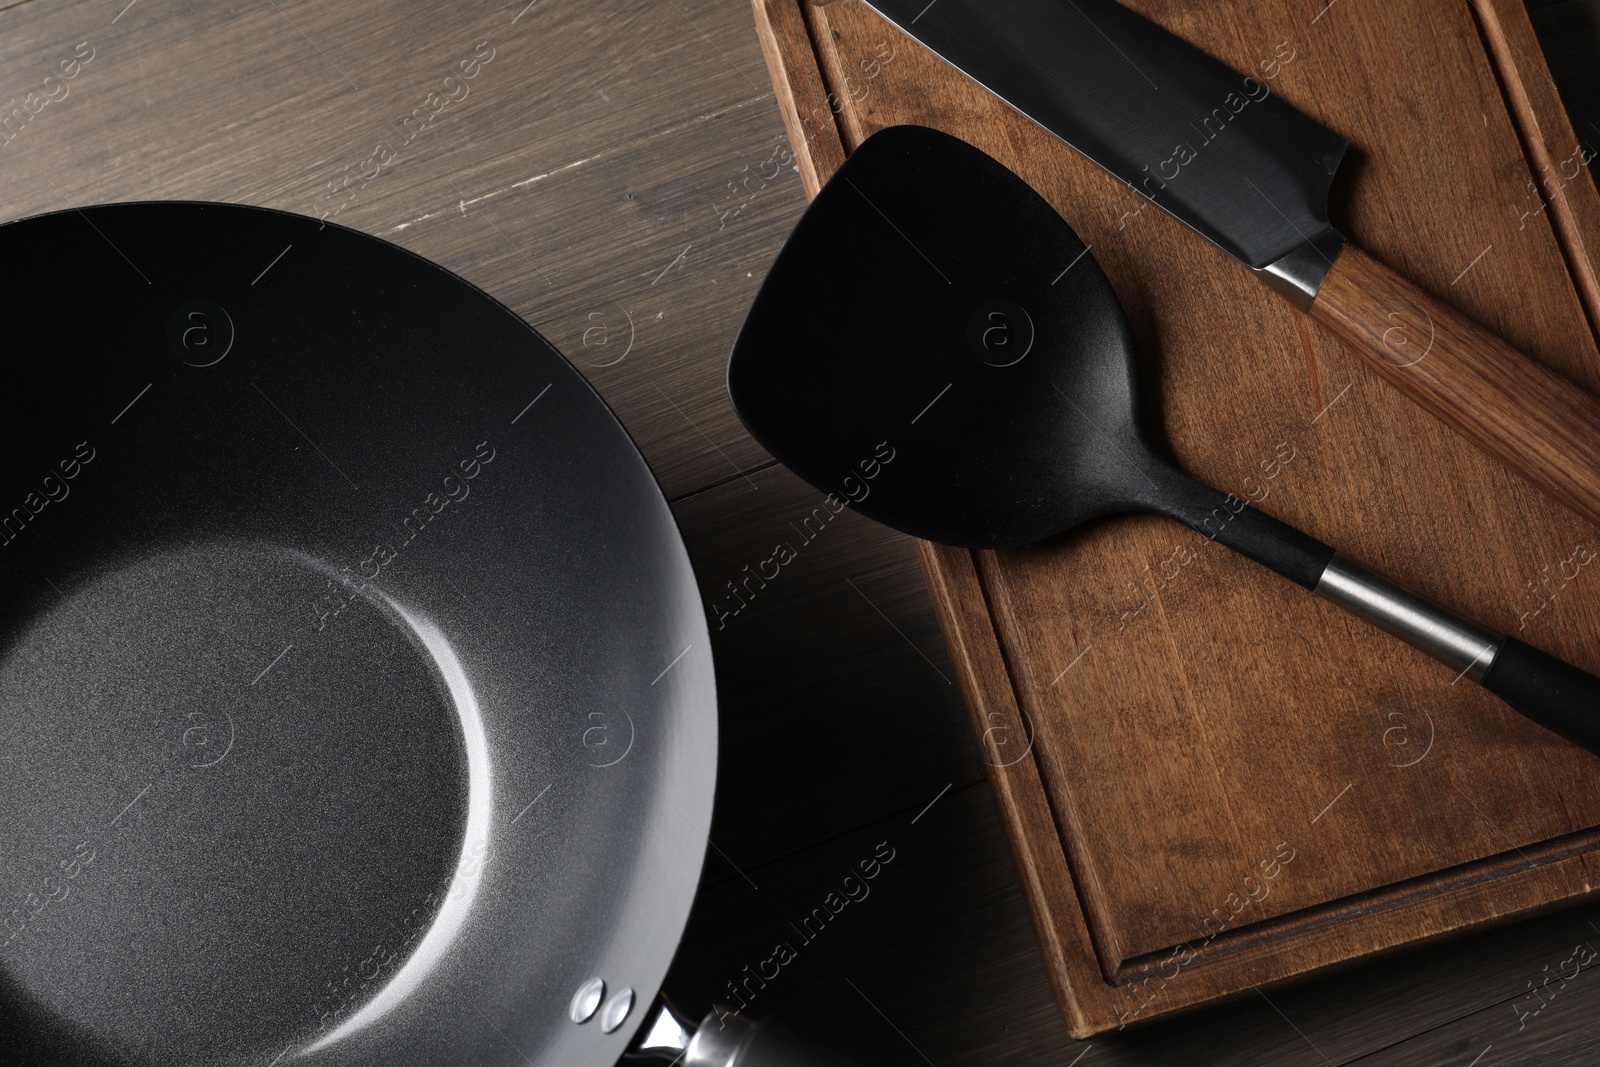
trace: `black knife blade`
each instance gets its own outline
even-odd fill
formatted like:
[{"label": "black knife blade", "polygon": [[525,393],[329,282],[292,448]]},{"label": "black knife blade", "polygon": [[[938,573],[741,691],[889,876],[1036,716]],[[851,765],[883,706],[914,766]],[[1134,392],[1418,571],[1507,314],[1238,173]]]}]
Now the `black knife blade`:
[{"label": "black knife blade", "polygon": [[1327,204],[1330,186],[1348,143],[1273,94],[1266,80],[1244,76],[1112,0],[865,0],[871,6],[970,77],[1250,267],[1262,269],[1330,231]]},{"label": "black knife blade", "polygon": [[1327,328],[1423,409],[1593,523],[1600,524],[1600,399],[1530,358],[1347,242],[1329,222],[1327,195],[1348,143],[1276,96],[1263,81],[1243,75],[1113,0],[863,0],[922,44],[1258,273],[1259,278]]}]

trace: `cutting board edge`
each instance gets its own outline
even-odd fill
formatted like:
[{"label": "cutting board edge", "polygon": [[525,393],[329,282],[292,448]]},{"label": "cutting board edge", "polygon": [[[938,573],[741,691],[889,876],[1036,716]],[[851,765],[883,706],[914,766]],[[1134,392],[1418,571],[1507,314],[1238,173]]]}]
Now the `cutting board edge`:
[{"label": "cutting board edge", "polygon": [[[1595,151],[1592,140],[1581,140],[1561,99],[1527,9],[1525,0],[1487,0],[1470,5],[1491,65],[1497,73],[1510,116],[1521,137],[1524,153],[1535,170],[1564,179],[1565,166],[1581,145]],[[1593,171],[1585,164],[1575,178],[1558,184],[1548,203],[1558,241],[1592,333],[1600,340],[1600,233],[1600,193]]]},{"label": "cutting board edge", "polygon": [[[1238,928],[1212,948],[1188,942],[1122,961],[1096,943],[1046,790],[1031,756],[1011,762],[993,737],[1027,732],[1009,670],[983,661],[1001,658],[1000,642],[990,616],[976,609],[987,602],[971,551],[918,540],[919,555],[979,742],[1051,983],[1072,1037],[1083,1039],[1226,1002],[1260,987],[1272,988],[1416,946],[1573,906],[1596,897],[1593,863],[1600,851],[1600,828],[1584,829],[1529,850],[1514,850]],[[1549,881],[1581,882],[1584,889],[1553,894]],[[1290,939],[1296,948],[1292,962],[1278,953]],[[1396,915],[1418,916],[1405,924],[1396,923]],[[1175,982],[1185,972],[1197,980]]]}]

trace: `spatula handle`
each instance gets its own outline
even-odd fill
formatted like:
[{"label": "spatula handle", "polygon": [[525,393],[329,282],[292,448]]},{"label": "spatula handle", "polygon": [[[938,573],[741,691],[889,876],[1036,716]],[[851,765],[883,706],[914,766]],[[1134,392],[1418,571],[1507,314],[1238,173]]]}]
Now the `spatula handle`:
[{"label": "spatula handle", "polygon": [[1600,399],[1541,365],[1350,244],[1339,253],[1309,309],[1311,317],[1331,329],[1386,378],[1427,411],[1592,523],[1600,524]]},{"label": "spatula handle", "polygon": [[1593,751],[1600,752],[1600,679],[1526,644],[1508,636],[1481,684],[1525,716]]},{"label": "spatula handle", "polygon": [[1509,636],[1498,635],[1379,576],[1341,555],[1333,556],[1314,592],[1409,643],[1457,672],[1456,682],[1466,679],[1477,682],[1524,716],[1600,755],[1600,678]]},{"label": "spatula handle", "polygon": [[1340,606],[1438,660],[1456,674],[1454,681],[1477,682],[1527,717],[1600,755],[1600,678],[1505,635],[1492,631],[1392,582],[1340,554],[1330,546],[1165,464],[1150,469],[1147,476],[1154,491],[1148,507],[1187,525]]}]

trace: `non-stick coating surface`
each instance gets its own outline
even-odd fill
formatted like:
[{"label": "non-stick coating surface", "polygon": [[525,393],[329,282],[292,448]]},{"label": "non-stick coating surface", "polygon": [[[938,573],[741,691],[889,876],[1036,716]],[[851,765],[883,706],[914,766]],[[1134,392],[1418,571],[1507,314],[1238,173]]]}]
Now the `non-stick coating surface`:
[{"label": "non-stick coating surface", "polygon": [[[674,953],[702,865],[715,771],[715,707],[708,637],[690,566],[670,513],[644,462],[604,404],[556,352],[505,308],[454,276],[380,240],[294,216],[238,206],[156,203],[68,211],[0,226],[0,256],[13,267],[1,304],[8,334],[0,502],[0,1041],[7,1064],[613,1064],[642,1017]],[[573,994],[590,978],[634,994],[634,1009],[614,1032],[569,1018]]]}]

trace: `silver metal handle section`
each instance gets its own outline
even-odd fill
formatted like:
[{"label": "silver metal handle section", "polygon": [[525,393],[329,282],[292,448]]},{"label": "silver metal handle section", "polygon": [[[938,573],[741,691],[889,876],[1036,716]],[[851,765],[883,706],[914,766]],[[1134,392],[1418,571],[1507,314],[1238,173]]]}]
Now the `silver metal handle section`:
[{"label": "silver metal handle section", "polygon": [[755,1032],[754,1024],[731,1012],[713,1013],[695,1027],[672,1007],[662,995],[628,1053],[624,1053],[624,1060],[653,1059],[670,1063],[675,1067],[730,1067],[743,1062],[741,1055],[747,1048]]},{"label": "silver metal handle section", "polygon": [[758,1025],[726,1009],[717,1009],[695,1028],[668,1003],[663,995],[630,1050],[623,1055],[624,1062],[650,1059],[680,1067],[861,1067],[860,1061],[847,1053],[816,1047],[811,1037],[778,1019],[766,1019]]},{"label": "silver metal handle section", "polygon": [[1276,261],[1260,268],[1254,268],[1258,276],[1265,284],[1285,297],[1300,311],[1308,311],[1315,300],[1326,277],[1331,271],[1334,263],[1347,244],[1346,238],[1330,227],[1299,245]]},{"label": "silver metal handle section", "polygon": [[1504,638],[1375,574],[1340,554],[1332,557],[1315,590],[1316,594],[1341,606],[1426,653],[1474,682],[1481,682],[1499,650]]},{"label": "silver metal handle section", "polygon": [[734,1067],[744,1062],[744,1054],[754,1036],[755,1028],[751,1023],[731,1014],[721,1021],[727,1025],[720,1029],[713,1026],[718,1017],[714,1013],[703,1020],[678,1067]]},{"label": "silver metal handle section", "polygon": [[628,1052],[624,1054],[624,1060],[651,1058],[677,1063],[682,1060],[695,1035],[693,1025],[676,1011],[663,994],[657,1001]]}]

